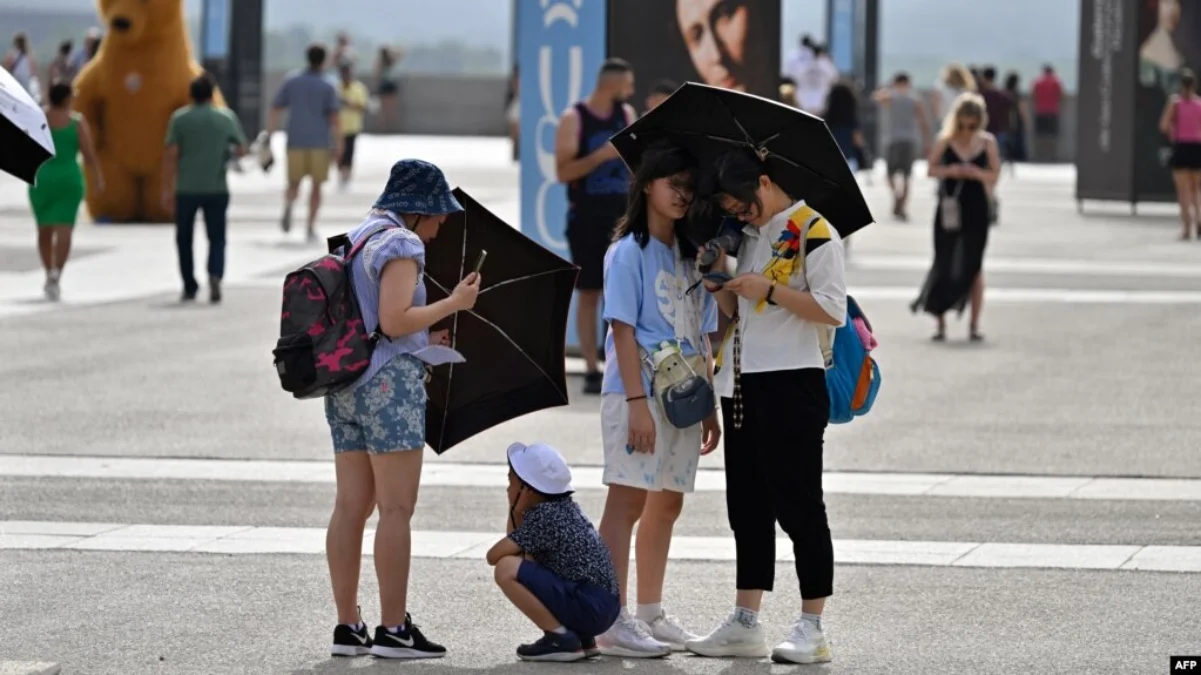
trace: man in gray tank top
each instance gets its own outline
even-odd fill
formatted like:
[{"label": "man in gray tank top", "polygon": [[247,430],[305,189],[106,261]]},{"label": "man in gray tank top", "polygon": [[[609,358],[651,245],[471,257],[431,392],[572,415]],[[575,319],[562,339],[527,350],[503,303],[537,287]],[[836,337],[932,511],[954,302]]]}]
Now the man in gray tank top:
[{"label": "man in gray tank top", "polygon": [[928,154],[931,138],[930,119],[920,98],[912,88],[909,76],[902,72],[895,76],[892,85],[877,91],[874,98],[884,111],[884,124],[887,170],[889,183],[894,195],[894,215],[900,220],[907,220],[906,208],[913,164],[919,153],[923,156]]}]

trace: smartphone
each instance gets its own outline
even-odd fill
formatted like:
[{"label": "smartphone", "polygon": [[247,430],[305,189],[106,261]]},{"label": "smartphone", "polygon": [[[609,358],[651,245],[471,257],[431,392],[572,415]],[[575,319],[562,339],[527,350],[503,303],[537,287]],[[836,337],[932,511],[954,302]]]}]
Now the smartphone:
[{"label": "smartphone", "polygon": [[473,272],[479,274],[482,268],[482,266],[487,256],[487,250],[481,250],[474,267]]},{"label": "smartphone", "polygon": [[703,275],[703,279],[712,283],[720,284],[724,284],[732,279],[731,275],[718,271],[711,271]]}]

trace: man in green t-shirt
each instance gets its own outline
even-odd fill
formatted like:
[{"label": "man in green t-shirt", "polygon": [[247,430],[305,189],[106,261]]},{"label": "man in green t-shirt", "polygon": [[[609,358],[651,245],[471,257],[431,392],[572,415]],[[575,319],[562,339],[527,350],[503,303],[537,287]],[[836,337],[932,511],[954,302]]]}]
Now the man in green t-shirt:
[{"label": "man in green t-shirt", "polygon": [[202,75],[191,83],[190,91],[193,104],[176,111],[170,119],[166,139],[163,168],[163,202],[169,207],[173,199],[176,224],[176,239],[181,274],[184,284],[182,301],[194,301],[199,288],[194,276],[193,239],[197,211],[202,211],[209,243],[208,270],[210,281],[210,301],[217,304],[221,299],[220,283],[224,273],[227,218],[229,192],[226,180],[226,170],[231,157],[242,157],[247,151],[245,137],[238,118],[230,109],[215,107],[212,102],[214,87],[209,75]]}]

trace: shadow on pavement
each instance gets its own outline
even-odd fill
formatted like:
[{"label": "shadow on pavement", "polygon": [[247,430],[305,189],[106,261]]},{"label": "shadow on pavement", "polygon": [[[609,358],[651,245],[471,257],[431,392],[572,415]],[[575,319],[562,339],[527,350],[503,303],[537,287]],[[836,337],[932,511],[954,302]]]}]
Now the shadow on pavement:
[{"label": "shadow on pavement", "polygon": [[[380,660],[366,657],[352,659],[333,658],[305,669],[292,671],[292,675],[314,675],[338,673],[395,673],[410,669],[425,675],[460,675],[486,672],[492,675],[527,675],[531,673],[561,673],[568,669],[574,675],[582,675],[620,673],[636,666],[640,671],[658,673],[682,673],[687,672],[680,666],[689,660],[700,659],[720,666],[719,670],[707,672],[736,674],[751,673],[771,673],[773,664],[766,660],[758,661],[727,659],[705,659],[690,655],[674,655],[668,659],[645,661],[603,657],[596,660],[566,664],[522,662],[515,659],[511,663],[476,668],[448,666],[438,660],[418,661],[413,662]],[[828,671],[823,667],[811,668],[805,671],[820,675]]]}]

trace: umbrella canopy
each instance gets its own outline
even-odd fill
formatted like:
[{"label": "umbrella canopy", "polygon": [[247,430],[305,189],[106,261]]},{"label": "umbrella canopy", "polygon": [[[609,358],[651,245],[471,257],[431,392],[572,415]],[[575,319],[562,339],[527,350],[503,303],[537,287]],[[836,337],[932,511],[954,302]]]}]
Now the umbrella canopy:
[{"label": "umbrella canopy", "polygon": [[780,103],[749,94],[688,82],[673,93],[666,101],[613,137],[611,141],[631,169],[636,171],[642,155],[649,146],[660,139],[667,138],[691,151],[703,166],[710,164],[722,153],[735,148],[749,148],[765,161],[772,179],[794,197],[803,199],[820,213],[845,237],[874,221],[856,180],[835,140],[822,119]]},{"label": "umbrella canopy", "polygon": [[55,153],[54,143],[44,112],[7,70],[0,68],[0,147],[5,148],[0,154],[0,170],[13,175],[28,183],[33,184],[38,168]]},{"label": "umbrella canopy", "polygon": [[425,279],[430,303],[446,297],[458,282],[472,271],[482,250],[488,253],[481,271],[482,287],[474,309],[456,313],[445,327],[450,329],[451,346],[465,356],[466,363],[434,366],[428,390],[426,441],[438,454],[486,429],[531,412],[568,403],[565,368],[566,325],[578,268],[530,239],[493,214],[460,188],[453,191],[465,211],[450,215],[426,250]]}]

